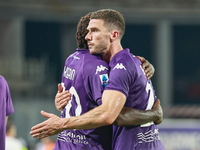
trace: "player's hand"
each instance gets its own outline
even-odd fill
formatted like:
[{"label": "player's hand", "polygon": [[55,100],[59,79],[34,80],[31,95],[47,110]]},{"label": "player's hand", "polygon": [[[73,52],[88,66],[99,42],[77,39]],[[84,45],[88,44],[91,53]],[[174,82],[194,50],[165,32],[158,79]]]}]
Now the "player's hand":
[{"label": "player's hand", "polygon": [[62,111],[65,105],[66,106],[67,105],[69,100],[71,100],[71,94],[68,90],[64,91],[63,92],[63,88],[61,84],[59,82],[58,87],[58,91],[55,97],[55,104],[56,108],[58,111]]},{"label": "player's hand", "polygon": [[62,126],[63,125],[62,118],[60,118],[57,116],[53,114],[48,113],[44,111],[41,111],[41,113],[44,117],[48,118],[47,120],[39,124],[38,124],[31,128],[31,132],[29,133],[33,136],[32,137],[36,138],[37,137],[39,139],[45,138],[45,137],[54,135],[59,133],[63,131]]},{"label": "player's hand", "polygon": [[154,104],[153,107],[152,111],[153,110],[154,111],[156,118],[155,116],[154,123],[158,125],[159,124],[162,122],[163,116],[163,112],[162,108],[160,104],[160,100],[158,99],[157,99]]},{"label": "player's hand", "polygon": [[146,76],[149,81],[150,77],[151,79],[154,74],[155,70],[154,66],[150,63],[148,63],[150,62],[143,57],[139,56],[136,57],[139,58],[142,63],[142,66],[145,72]]}]

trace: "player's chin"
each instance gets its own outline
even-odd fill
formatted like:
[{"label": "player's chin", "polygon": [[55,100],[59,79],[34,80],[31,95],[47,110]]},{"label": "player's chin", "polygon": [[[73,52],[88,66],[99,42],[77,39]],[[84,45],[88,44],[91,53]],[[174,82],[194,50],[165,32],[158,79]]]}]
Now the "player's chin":
[{"label": "player's chin", "polygon": [[90,51],[90,55],[91,54],[95,55],[96,53],[91,47]]}]

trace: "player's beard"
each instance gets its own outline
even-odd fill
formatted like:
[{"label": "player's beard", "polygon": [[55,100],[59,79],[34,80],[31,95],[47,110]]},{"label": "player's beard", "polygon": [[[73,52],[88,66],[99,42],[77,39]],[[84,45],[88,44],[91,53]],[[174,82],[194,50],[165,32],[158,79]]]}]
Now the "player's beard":
[{"label": "player's beard", "polygon": [[103,48],[104,49],[100,48],[100,50],[97,46],[95,49],[91,49],[90,52],[91,54],[96,55],[101,55],[105,53],[105,49]]},{"label": "player's beard", "polygon": [[99,44],[95,44],[91,47],[90,52],[91,54],[96,55],[101,55],[101,56],[106,54],[109,48],[109,43],[108,45],[107,41],[104,40],[104,41],[99,42]]}]

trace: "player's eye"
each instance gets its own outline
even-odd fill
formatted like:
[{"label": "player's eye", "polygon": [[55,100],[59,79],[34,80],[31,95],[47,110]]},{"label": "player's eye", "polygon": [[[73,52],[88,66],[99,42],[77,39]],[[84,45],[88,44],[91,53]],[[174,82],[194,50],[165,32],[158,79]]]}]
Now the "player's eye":
[{"label": "player's eye", "polygon": [[93,32],[97,32],[100,31],[96,28],[93,28],[92,31]]}]

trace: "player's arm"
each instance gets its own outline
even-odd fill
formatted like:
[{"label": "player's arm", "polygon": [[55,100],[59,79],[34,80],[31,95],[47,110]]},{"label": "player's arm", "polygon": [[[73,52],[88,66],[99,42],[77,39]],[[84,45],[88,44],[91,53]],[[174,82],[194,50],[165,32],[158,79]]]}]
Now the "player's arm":
[{"label": "player's arm", "polygon": [[47,118],[49,118],[47,120],[33,127],[32,128],[30,133],[33,137],[37,137],[40,139],[49,136],[54,135],[64,130],[69,129],[89,129],[112,124],[116,119],[124,105],[126,100],[126,96],[120,92],[112,90],[107,90],[103,92],[102,101],[102,105],[99,106],[80,116],[76,117],[64,118],[59,118],[57,115],[47,113],[43,111],[40,113]]},{"label": "player's arm", "polygon": [[106,90],[103,92],[102,99],[102,105],[101,105],[82,115],[81,116],[69,118],[69,120],[65,123],[66,129],[87,129],[96,128],[102,126],[109,125],[113,124],[123,107],[125,103],[126,99],[125,95],[120,92],[113,90]]},{"label": "player's arm", "polygon": [[146,76],[149,81],[150,77],[151,79],[154,74],[155,70],[155,69],[153,65],[147,60],[143,57],[139,56],[137,56],[138,60],[139,58],[142,63],[142,66],[145,72]]},{"label": "player's arm", "polygon": [[162,107],[161,107],[159,99],[157,99],[152,109],[153,110],[140,110],[128,107],[124,107],[115,121],[114,124],[118,126],[136,125],[139,125],[154,121],[153,122],[156,124],[160,124],[161,123],[163,118],[163,114]]}]

